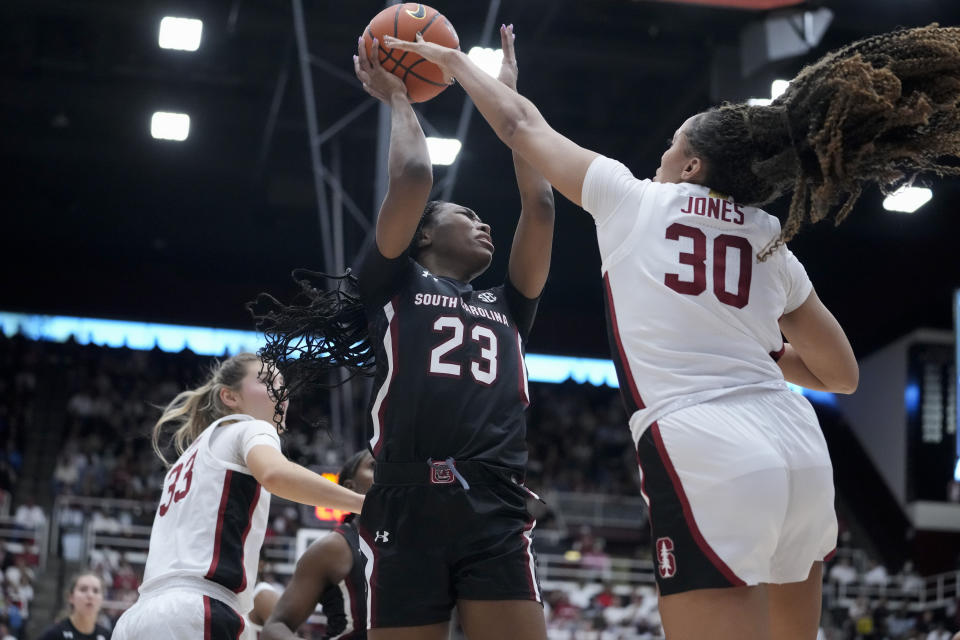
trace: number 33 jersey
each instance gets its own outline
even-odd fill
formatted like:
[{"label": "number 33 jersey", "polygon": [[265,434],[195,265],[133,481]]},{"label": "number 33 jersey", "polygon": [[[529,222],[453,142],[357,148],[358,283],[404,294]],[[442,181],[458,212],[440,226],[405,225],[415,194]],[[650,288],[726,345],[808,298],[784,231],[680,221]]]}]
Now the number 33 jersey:
[{"label": "number 33 jersey", "polygon": [[255,445],[268,445],[280,449],[279,435],[272,424],[243,415],[232,415],[218,420],[205,429],[168,470],[152,528],[141,593],[161,589],[179,579],[193,580],[208,594],[232,606],[242,614],[252,607],[252,588],[255,584],[260,550],[265,536],[271,495],[256,480],[245,463],[247,454]]},{"label": "number 33 jersey", "polygon": [[405,254],[393,260],[384,258],[375,246],[361,259],[358,277],[377,363],[368,417],[372,436],[369,446],[379,462],[423,462],[449,458],[479,460],[523,472],[527,459],[524,413],[529,401],[523,348],[535,316],[538,299],[526,299],[510,283],[480,291],[461,281],[434,275]]},{"label": "number 33 jersey", "polygon": [[813,290],[803,266],[784,245],[761,263],[756,257],[780,232],[779,220],[761,210],[740,204],[705,187],[691,183],[665,184],[636,179],[622,163],[600,156],[589,167],[583,184],[582,206],[595,217],[602,265],[609,338],[634,437],[638,438],[650,423],[668,412],[747,387],[783,387],[785,383],[776,361],[784,350],[777,319],[800,306]]}]

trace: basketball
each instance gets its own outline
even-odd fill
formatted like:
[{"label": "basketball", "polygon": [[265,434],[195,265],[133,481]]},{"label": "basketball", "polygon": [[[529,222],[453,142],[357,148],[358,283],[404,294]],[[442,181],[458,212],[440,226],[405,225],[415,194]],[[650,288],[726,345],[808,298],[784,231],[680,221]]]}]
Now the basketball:
[{"label": "basketball", "polygon": [[424,102],[434,97],[447,88],[440,68],[414,53],[385,49],[382,38],[386,35],[413,42],[418,32],[427,41],[451,48],[459,48],[459,39],[453,26],[439,11],[426,5],[415,3],[402,3],[387,8],[376,15],[365,29],[363,35],[367,56],[371,55],[373,38],[377,38],[379,42],[379,61],[384,68],[403,79],[411,102]]}]

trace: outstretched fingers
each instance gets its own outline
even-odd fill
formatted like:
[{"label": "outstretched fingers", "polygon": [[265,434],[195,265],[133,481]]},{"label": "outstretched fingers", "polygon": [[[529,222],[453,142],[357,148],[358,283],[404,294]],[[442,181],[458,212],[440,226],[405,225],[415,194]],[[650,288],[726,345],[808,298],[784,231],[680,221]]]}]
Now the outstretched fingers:
[{"label": "outstretched fingers", "polygon": [[515,36],[512,23],[511,25],[501,25],[500,31],[501,39],[501,45],[504,61],[508,63],[515,64],[516,62],[515,47],[514,46]]}]

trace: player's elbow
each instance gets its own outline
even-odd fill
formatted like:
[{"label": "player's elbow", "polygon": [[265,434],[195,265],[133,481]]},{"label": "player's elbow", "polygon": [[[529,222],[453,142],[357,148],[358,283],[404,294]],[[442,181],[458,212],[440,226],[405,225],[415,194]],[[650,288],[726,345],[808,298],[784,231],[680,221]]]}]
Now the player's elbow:
[{"label": "player's elbow", "polygon": [[853,393],[857,390],[859,383],[859,367],[855,360],[851,363],[846,363],[846,365],[832,372],[827,387],[830,392],[848,395]]},{"label": "player's elbow", "polygon": [[835,392],[842,394],[852,394],[857,390],[859,383],[859,367],[855,362],[852,367],[842,378],[838,383]]},{"label": "player's elbow", "polygon": [[424,188],[428,190],[432,188],[433,180],[433,170],[429,158],[408,158],[400,164],[395,170],[391,172],[391,180],[401,183],[410,188]]}]

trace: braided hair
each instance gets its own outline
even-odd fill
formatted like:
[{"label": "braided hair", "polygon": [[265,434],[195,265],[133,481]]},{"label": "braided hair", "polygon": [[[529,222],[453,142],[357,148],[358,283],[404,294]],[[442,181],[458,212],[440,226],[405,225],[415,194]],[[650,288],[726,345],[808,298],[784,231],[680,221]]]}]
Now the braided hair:
[{"label": "braided hair", "polygon": [[706,160],[705,184],[745,204],[761,206],[792,190],[793,196],[782,232],[762,250],[758,258],[763,260],[806,225],[831,217],[838,225],[850,212],[867,184],[876,183],[885,194],[912,183],[919,174],[960,175],[955,159],[960,151],[960,28],[941,28],[936,24],[869,37],[831,53],[801,71],[784,94],[768,106],[727,104],[694,117],[685,133],[691,150]]},{"label": "braided hair", "polygon": [[[262,365],[260,374],[276,404],[275,421],[280,425],[284,403],[304,389],[336,387],[357,376],[372,376],[375,371],[375,351],[370,340],[365,309],[360,298],[357,278],[349,269],[343,274],[334,275],[297,268],[291,275],[299,288],[298,296],[288,305],[263,292],[246,306],[253,316],[257,330],[265,335],[265,344],[258,352]],[[442,202],[430,201],[426,205],[407,251],[413,259],[419,255],[423,228],[431,224]],[[326,286],[330,280],[335,284],[331,289]]]}]

